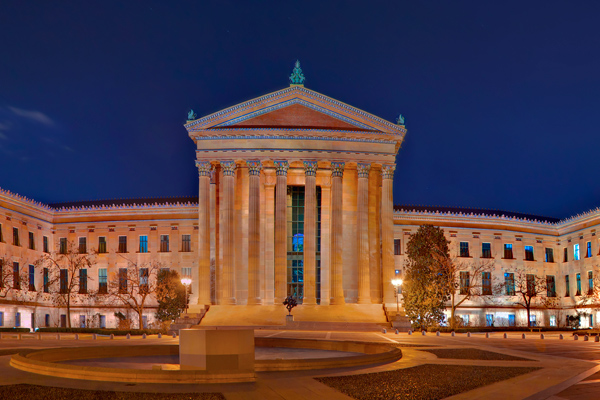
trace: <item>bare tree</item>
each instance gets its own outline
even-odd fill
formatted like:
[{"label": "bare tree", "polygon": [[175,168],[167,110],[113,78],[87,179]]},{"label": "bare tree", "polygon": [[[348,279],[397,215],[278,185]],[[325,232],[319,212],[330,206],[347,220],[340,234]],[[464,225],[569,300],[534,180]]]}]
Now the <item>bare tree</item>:
[{"label": "bare tree", "polygon": [[151,262],[138,264],[127,259],[128,263],[128,268],[121,268],[117,271],[112,273],[109,280],[109,295],[107,300],[116,302],[135,312],[138,316],[139,324],[139,329],[143,329],[143,312],[149,301],[154,299],[157,285],[157,276],[158,272],[161,268],[165,268],[164,264],[159,262]]},{"label": "bare tree", "polygon": [[522,307],[527,311],[527,326],[531,327],[531,308],[537,304],[544,306],[544,301],[547,296],[548,286],[545,277],[541,277],[537,275],[528,273],[527,271],[518,268],[514,273],[514,279],[511,281],[506,281],[499,286],[502,290],[503,288],[508,296],[515,296],[514,305]]},{"label": "bare tree", "polygon": [[[35,264],[48,269],[48,280],[43,284],[55,289],[58,285],[58,290],[51,291],[53,300],[56,306],[66,308],[67,314],[67,326],[71,329],[71,308],[73,304],[89,303],[94,299],[94,294],[87,289],[87,284],[90,279],[87,274],[87,270],[95,265],[95,258],[94,254],[80,253],[78,245],[70,241],[60,247],[59,252],[47,253],[37,260]],[[85,281],[79,279],[85,275]]]},{"label": "bare tree", "polygon": [[5,298],[17,295],[23,290],[28,288],[28,283],[26,274],[20,269],[16,272],[14,268],[14,263],[7,258],[0,258],[0,298]]}]

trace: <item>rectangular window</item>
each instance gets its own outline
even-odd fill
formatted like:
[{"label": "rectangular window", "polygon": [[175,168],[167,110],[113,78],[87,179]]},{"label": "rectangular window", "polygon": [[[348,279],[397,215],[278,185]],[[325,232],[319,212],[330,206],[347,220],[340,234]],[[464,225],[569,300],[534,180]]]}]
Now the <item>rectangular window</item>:
[{"label": "rectangular window", "polygon": [[169,235],[160,235],[160,251],[163,252],[169,252]]},{"label": "rectangular window", "polygon": [[187,278],[192,278],[192,268],[190,267],[183,267],[182,270],[182,277]]},{"label": "rectangular window", "polygon": [[20,276],[19,265],[17,262],[13,262],[13,288],[16,289],[21,289],[20,280]]},{"label": "rectangular window", "polygon": [[534,261],[534,253],[533,246],[525,246],[525,260],[530,261]]},{"label": "rectangular window", "polygon": [[107,246],[106,237],[99,237],[98,240],[99,240],[98,247],[98,253],[107,253]]},{"label": "rectangular window", "polygon": [[182,235],[182,252],[191,252],[191,235]]},{"label": "rectangular window", "polygon": [[4,288],[4,266],[3,261],[0,257],[0,288]]},{"label": "rectangular window", "polygon": [[536,315],[530,315],[530,326],[534,327],[537,326],[536,323]]},{"label": "rectangular window", "polygon": [[87,285],[87,269],[83,268],[79,270],[79,293],[82,294],[87,294],[88,290]]},{"label": "rectangular window", "polygon": [[50,316],[49,314],[45,314],[44,323],[45,321],[45,327],[50,327]]},{"label": "rectangular window", "polygon": [[15,317],[15,327],[20,327],[21,325],[21,316],[20,312],[16,312]]},{"label": "rectangular window", "polygon": [[514,314],[509,314],[508,317],[508,322],[509,326],[513,327],[516,326],[516,319]]},{"label": "rectangular window", "polygon": [[106,327],[106,316],[104,315],[100,315],[100,320],[99,324],[101,329],[105,329]]},{"label": "rectangular window", "polygon": [[590,258],[592,255],[591,242],[587,242],[586,258]]},{"label": "rectangular window", "polygon": [[79,323],[80,327],[81,328],[85,328],[86,326],[86,317],[85,315],[81,315],[79,316],[80,324]]},{"label": "rectangular window", "polygon": [[394,239],[394,255],[401,255],[401,239]]},{"label": "rectangular window", "polygon": [[588,271],[588,295],[592,295],[594,291],[593,275],[593,271]]},{"label": "rectangular window", "polygon": [[513,245],[511,244],[504,244],[504,259],[513,259]]},{"label": "rectangular window", "polygon": [[493,314],[486,314],[486,326],[493,326]]},{"label": "rectangular window", "polygon": [[514,296],[515,294],[515,288],[514,273],[504,273],[505,282],[506,294],[508,296]]},{"label": "rectangular window", "polygon": [[4,326],[4,313],[2,312],[0,312],[0,326]]},{"label": "rectangular window", "polygon": [[3,237],[2,228],[2,224],[0,224],[0,242],[4,242]]},{"label": "rectangular window", "polygon": [[139,253],[147,253],[148,251],[148,236],[146,235],[140,235],[139,238]]},{"label": "rectangular window", "polygon": [[34,265],[29,265],[29,291],[35,291],[35,269]]},{"label": "rectangular window", "polygon": [[555,277],[547,274],[546,279],[546,283],[547,297],[556,297]]},{"label": "rectangular window", "polygon": [[66,269],[60,269],[60,293],[64,294],[68,293],[68,270]]},{"label": "rectangular window", "polygon": [[565,246],[564,251],[563,262],[568,262],[568,248],[566,247]]},{"label": "rectangular window", "polygon": [[98,293],[101,294],[107,294],[108,292],[107,277],[107,269],[105,268],[100,268],[98,271],[99,286]]},{"label": "rectangular window", "polygon": [[466,315],[459,315],[461,318],[463,322],[463,326],[468,326],[469,324],[469,314],[464,314]]},{"label": "rectangular window", "polygon": [[581,276],[578,272],[578,274],[576,274],[576,286],[577,284],[576,292],[576,296],[581,296]]},{"label": "rectangular window", "polygon": [[552,248],[546,248],[545,251],[545,262],[554,263],[553,250]]},{"label": "rectangular window", "polygon": [[140,278],[139,276],[140,281],[139,285],[139,289],[141,293],[147,293],[148,291],[148,287],[149,273],[148,268],[140,268],[139,270]]},{"label": "rectangular window", "polygon": [[482,295],[492,295],[491,273],[492,272],[482,272]]},{"label": "rectangular window", "polygon": [[565,297],[570,297],[570,288],[569,275],[565,275]]},{"label": "rectangular window", "polygon": [[556,327],[556,317],[555,315],[551,315],[550,318],[550,326],[552,327]]},{"label": "rectangular window", "polygon": [[48,238],[47,236],[43,236],[43,251],[46,253],[50,252],[49,251],[48,242]]},{"label": "rectangular window", "polygon": [[34,232],[29,232],[29,249],[34,250],[36,250],[35,249]]},{"label": "rectangular window", "polygon": [[460,257],[469,257],[469,243],[467,242],[460,242]]},{"label": "rectangular window", "polygon": [[59,250],[60,254],[67,254],[67,238],[59,238]]},{"label": "rectangular window", "polygon": [[462,295],[466,295],[469,293],[470,279],[470,275],[468,271],[461,271],[460,274],[460,294]]},{"label": "rectangular window", "polygon": [[119,244],[118,251],[120,253],[127,253],[127,237],[125,236],[119,236],[118,241],[118,246]]},{"label": "rectangular window", "polygon": [[579,244],[576,244],[572,247],[574,247],[574,259],[575,261],[580,260],[580,251]]},{"label": "rectangular window", "polygon": [[537,295],[536,290],[535,279],[535,275],[531,274],[527,274],[526,277],[526,292],[528,296],[535,296]]},{"label": "rectangular window", "polygon": [[119,287],[118,289],[119,293],[127,293],[128,282],[127,281],[127,268],[119,268]]},{"label": "rectangular window", "polygon": [[60,327],[65,328],[67,324],[66,314],[61,314],[60,317]]},{"label": "rectangular window", "polygon": [[48,268],[43,268],[43,292],[45,293],[49,293],[49,272]]},{"label": "rectangular window", "polygon": [[80,237],[79,240],[79,245],[78,249],[80,254],[86,254],[87,252],[87,238],[85,237]]},{"label": "rectangular window", "polygon": [[491,249],[491,243],[482,243],[482,258],[492,258]]},{"label": "rectangular window", "polygon": [[18,228],[13,227],[13,244],[16,246],[20,246],[19,236],[19,232]]}]

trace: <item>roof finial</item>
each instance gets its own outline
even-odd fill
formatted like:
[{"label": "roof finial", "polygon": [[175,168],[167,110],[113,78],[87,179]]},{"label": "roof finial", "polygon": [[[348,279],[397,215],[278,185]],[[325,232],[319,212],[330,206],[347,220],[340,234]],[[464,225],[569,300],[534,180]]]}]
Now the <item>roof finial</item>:
[{"label": "roof finial", "polygon": [[405,126],[405,119],[403,115],[401,114],[399,114],[396,120],[396,124],[401,126]]},{"label": "roof finial", "polygon": [[189,112],[188,111],[187,120],[188,122],[196,119],[197,117],[197,115],[191,108]]},{"label": "roof finial", "polygon": [[301,69],[299,60],[297,60],[294,67],[289,79],[290,79],[290,85],[299,85],[303,86],[305,79],[305,78]]}]

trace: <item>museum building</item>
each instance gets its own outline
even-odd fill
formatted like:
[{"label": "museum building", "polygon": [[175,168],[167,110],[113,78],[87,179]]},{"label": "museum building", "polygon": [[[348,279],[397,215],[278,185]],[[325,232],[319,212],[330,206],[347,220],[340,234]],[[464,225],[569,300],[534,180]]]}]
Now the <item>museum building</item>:
[{"label": "museum building", "polygon": [[[95,252],[95,262],[86,273],[86,290],[98,292],[112,275],[131,264],[158,261],[192,279],[191,313],[209,308],[201,324],[214,325],[263,325],[284,324],[285,309],[280,304],[291,295],[301,304],[294,312],[299,321],[384,323],[398,300],[391,280],[402,276],[406,241],[423,223],[443,227],[450,244],[451,254],[460,260],[493,262],[494,268],[487,280],[507,281],[517,269],[546,277],[557,301],[554,309],[535,307],[531,315],[537,325],[560,325],[565,310],[585,310],[584,326],[597,324],[594,312],[581,304],[582,296],[593,290],[600,250],[596,232],[600,223],[599,209],[564,220],[497,211],[438,207],[394,206],[392,193],[396,156],[407,132],[401,116],[395,124],[304,87],[303,74],[297,62],[288,87],[197,119],[191,111],[184,128],[195,145],[199,179],[198,197],[77,202],[57,204],[43,204],[0,189],[0,256],[3,268],[26,276],[29,284],[19,290],[0,290],[0,326],[33,327],[65,325],[65,310],[54,305],[37,260],[45,253],[62,252],[67,241],[78,244],[80,253]],[[466,301],[456,313],[469,325],[526,325],[523,309],[515,305],[514,292],[494,292],[494,302]],[[72,326],[89,326],[93,320],[102,327],[115,327],[114,308],[76,301],[71,311]],[[155,309],[151,304],[143,321],[153,322]]]}]

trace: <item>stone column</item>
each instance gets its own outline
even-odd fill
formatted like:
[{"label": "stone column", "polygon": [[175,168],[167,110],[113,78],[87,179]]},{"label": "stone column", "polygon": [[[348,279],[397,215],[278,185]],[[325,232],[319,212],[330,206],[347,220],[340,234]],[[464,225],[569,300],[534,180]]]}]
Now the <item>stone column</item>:
[{"label": "stone column", "polygon": [[331,162],[332,177],[331,204],[332,209],[331,224],[332,235],[331,240],[331,249],[332,253],[331,258],[332,262],[331,275],[331,304],[345,304],[342,279],[343,275],[342,263],[343,243],[343,232],[342,209],[343,196],[342,185],[342,181],[345,164],[344,162]]},{"label": "stone column", "polygon": [[371,166],[369,163],[357,163],[358,176],[357,211],[357,227],[358,267],[358,304],[371,304],[370,287],[370,273],[369,250],[369,173]]},{"label": "stone column", "polygon": [[234,161],[220,161],[223,174],[223,202],[222,206],[223,220],[223,227],[222,231],[223,243],[223,254],[222,277],[221,281],[222,289],[222,302],[226,305],[232,305],[236,303],[234,281],[234,254],[235,250],[234,225],[234,185],[236,165]]},{"label": "stone column", "polygon": [[248,304],[261,304],[260,291],[259,267],[260,261],[260,173],[262,166],[260,161],[248,161],[249,181],[249,205],[248,228]]},{"label": "stone column", "polygon": [[395,264],[394,261],[394,251],[393,246],[394,242],[393,213],[393,178],[396,165],[382,165],[382,196],[381,213],[382,247],[382,270],[384,294],[384,303],[395,303],[394,292],[394,288],[391,283],[394,275]]},{"label": "stone column", "polygon": [[276,175],[276,194],[275,217],[275,253],[274,257],[275,261],[275,304],[281,304],[287,296],[287,201],[287,174],[290,164],[286,161],[275,161]]},{"label": "stone column", "polygon": [[211,283],[210,258],[210,247],[211,243],[210,238],[211,231],[210,226],[210,206],[211,204],[210,191],[211,171],[212,167],[209,161],[196,161],[196,165],[198,169],[199,175],[198,222],[198,266],[199,266],[197,287],[198,293],[198,304],[211,304],[210,281]]},{"label": "stone column", "polygon": [[316,186],[316,181],[317,161],[304,161],[305,177],[304,226],[304,293],[303,304],[310,305],[316,304],[316,231],[317,209]]},{"label": "stone column", "polygon": [[264,167],[265,183],[265,258],[265,278],[264,282],[265,290],[265,294],[263,299],[265,304],[274,304],[274,253],[275,231],[275,188],[276,180],[275,169]]}]

